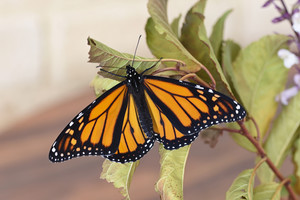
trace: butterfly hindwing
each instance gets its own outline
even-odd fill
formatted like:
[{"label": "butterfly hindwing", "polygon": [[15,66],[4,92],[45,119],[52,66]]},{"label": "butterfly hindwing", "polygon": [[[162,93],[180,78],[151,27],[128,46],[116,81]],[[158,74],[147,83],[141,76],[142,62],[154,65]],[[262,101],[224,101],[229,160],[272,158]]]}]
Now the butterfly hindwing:
[{"label": "butterfly hindwing", "polygon": [[188,82],[180,81],[168,78],[153,76],[144,76],[144,82],[145,92],[151,99],[155,105],[165,117],[167,117],[171,124],[180,132],[185,135],[192,135],[215,124],[240,120],[246,115],[246,113],[242,106],[232,99],[223,94],[208,88]]},{"label": "butterfly hindwing", "polygon": [[194,141],[197,137],[199,133],[200,132],[196,132],[194,133],[189,135],[185,135],[183,134],[174,127],[170,121],[157,105],[154,104],[154,103],[147,93],[146,92],[145,96],[153,121],[153,128],[155,133],[155,137],[157,141],[161,142],[164,146],[165,149],[170,149],[168,150],[176,149],[188,145]]},{"label": "butterfly hindwing", "polygon": [[58,137],[52,146],[49,153],[49,159],[53,162],[59,162],[83,155],[105,155],[114,153],[118,148],[121,135],[122,124],[124,117],[128,99],[127,87],[125,82],[121,82],[98,98],[88,106],[73,119]]},{"label": "butterfly hindwing", "polygon": [[132,94],[129,94],[128,103],[124,117],[124,120],[122,126],[121,136],[120,143],[118,149],[114,154],[110,155],[105,155],[104,157],[110,160],[119,162],[123,163],[126,162],[135,161],[139,159],[147,153],[153,146],[154,142],[154,138],[149,138],[144,132],[141,126],[138,115],[138,110]]}]

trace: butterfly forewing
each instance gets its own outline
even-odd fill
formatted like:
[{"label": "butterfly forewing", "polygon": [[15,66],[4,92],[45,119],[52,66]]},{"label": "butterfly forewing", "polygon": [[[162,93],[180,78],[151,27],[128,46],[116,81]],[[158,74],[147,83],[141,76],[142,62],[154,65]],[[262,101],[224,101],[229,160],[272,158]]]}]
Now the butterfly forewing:
[{"label": "butterfly forewing", "polygon": [[105,93],[88,106],[74,118],[58,137],[50,149],[49,159],[54,162],[59,162],[83,155],[101,155],[114,153],[118,148],[121,135],[122,124],[127,104],[128,99],[127,86],[123,81]]},{"label": "butterfly forewing", "polygon": [[232,99],[223,94],[220,93],[209,88],[204,87],[195,84],[162,77],[152,76],[145,76],[144,79],[145,91],[154,103],[157,108],[159,108],[160,112],[165,115],[174,127],[180,132],[185,135],[197,133],[201,130],[209,127],[215,124],[240,120],[245,117],[246,113],[242,106]]}]

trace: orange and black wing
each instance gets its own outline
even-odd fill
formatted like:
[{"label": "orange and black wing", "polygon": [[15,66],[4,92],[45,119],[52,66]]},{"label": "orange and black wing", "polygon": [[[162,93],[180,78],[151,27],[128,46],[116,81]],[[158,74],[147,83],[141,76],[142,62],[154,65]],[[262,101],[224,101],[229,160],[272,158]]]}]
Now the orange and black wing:
[{"label": "orange and black wing", "polygon": [[58,162],[85,155],[101,155],[113,161],[123,163],[138,160],[152,148],[154,142],[154,138],[148,138],[142,130],[138,117],[137,109],[132,94],[128,94],[128,88],[124,81],[105,93],[88,106],[74,118],[58,137],[50,149],[49,159],[54,162]]},{"label": "orange and black wing", "polygon": [[[215,124],[230,122],[243,119],[245,117],[246,113],[242,106],[238,103],[225,95],[211,89],[191,83],[162,77],[152,76],[144,76],[144,84],[146,100],[153,119],[156,123],[156,126],[158,130],[158,140],[162,140],[165,146],[170,146],[169,149],[178,148],[187,144],[186,140],[193,141],[201,130],[209,127]],[[168,141],[170,145],[166,144]]]},{"label": "orange and black wing", "polygon": [[122,124],[127,107],[128,97],[128,89],[125,82],[121,82],[98,98],[88,106],[73,119],[57,138],[50,149],[49,156],[50,161],[54,162],[58,162],[85,155],[107,155],[112,154],[118,150],[121,137]]},{"label": "orange and black wing", "polygon": [[122,126],[121,137],[118,149],[114,154],[108,155],[103,155],[110,160],[123,163],[126,162],[136,161],[146,154],[153,146],[155,140],[153,137],[149,138],[144,132],[141,126],[139,118],[137,106],[135,102],[132,94],[129,94],[126,110],[124,117],[124,120]]},{"label": "orange and black wing", "polygon": [[170,150],[177,149],[184,146],[188,145],[194,141],[197,137],[199,133],[200,132],[196,132],[192,134],[186,135],[177,130],[167,117],[153,101],[146,92],[145,96],[148,106],[150,110],[151,116],[153,120],[153,127],[155,139],[163,144],[166,149]]}]

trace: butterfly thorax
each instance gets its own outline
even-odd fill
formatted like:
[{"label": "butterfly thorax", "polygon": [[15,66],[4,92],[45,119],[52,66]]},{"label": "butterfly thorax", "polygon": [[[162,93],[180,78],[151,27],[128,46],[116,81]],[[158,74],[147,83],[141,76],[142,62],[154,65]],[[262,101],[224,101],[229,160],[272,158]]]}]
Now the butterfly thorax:
[{"label": "butterfly thorax", "polygon": [[137,73],[135,69],[129,65],[127,67],[126,65],[127,71],[127,77],[126,75],[127,80],[127,84],[129,87],[130,88],[134,90],[136,92],[134,93],[139,93],[141,90],[141,82],[140,84],[141,80],[141,76]]}]

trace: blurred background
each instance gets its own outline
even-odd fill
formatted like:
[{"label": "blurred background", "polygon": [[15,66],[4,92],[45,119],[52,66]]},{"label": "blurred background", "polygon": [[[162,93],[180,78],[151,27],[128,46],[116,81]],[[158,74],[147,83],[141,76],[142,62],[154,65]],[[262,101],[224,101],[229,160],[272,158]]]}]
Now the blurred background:
[{"label": "blurred background", "polygon": [[[144,26],[149,15],[147,9],[147,0],[91,0],[87,1],[79,0],[68,1],[0,0],[0,59],[1,63],[0,84],[0,150],[0,199],[121,199],[120,194],[109,183],[99,179],[103,158],[95,157],[76,159],[60,164],[53,164],[48,161],[48,152],[52,143],[64,127],[78,112],[92,101],[95,97],[89,85],[97,73],[96,64],[87,63],[89,47],[86,41],[89,36],[121,52],[133,53],[135,48],[138,36],[142,34],[142,38],[138,50],[138,55],[146,57],[153,57],[146,46]],[[213,150],[199,139],[193,144],[187,166],[185,179],[184,192],[186,199],[194,199],[201,196],[205,199],[224,199],[226,191],[236,176],[244,169],[253,167],[253,161],[254,155],[247,152],[235,144],[227,135],[223,135]],[[225,32],[225,39],[233,39],[244,47],[263,36],[268,34],[279,33],[290,33],[289,23],[272,24],[271,20],[279,13],[271,6],[265,9],[261,8],[265,0],[254,1],[228,0],[211,0],[207,2],[206,15],[206,23],[208,34],[219,16],[229,9],[234,9],[226,21]],[[132,199],[159,199],[154,190],[154,185],[159,175],[159,159],[157,147],[144,157],[134,177],[131,189]],[[181,23],[187,10],[197,1],[169,0],[168,11],[170,21],[182,13]],[[286,1],[288,5],[295,1]]]}]

